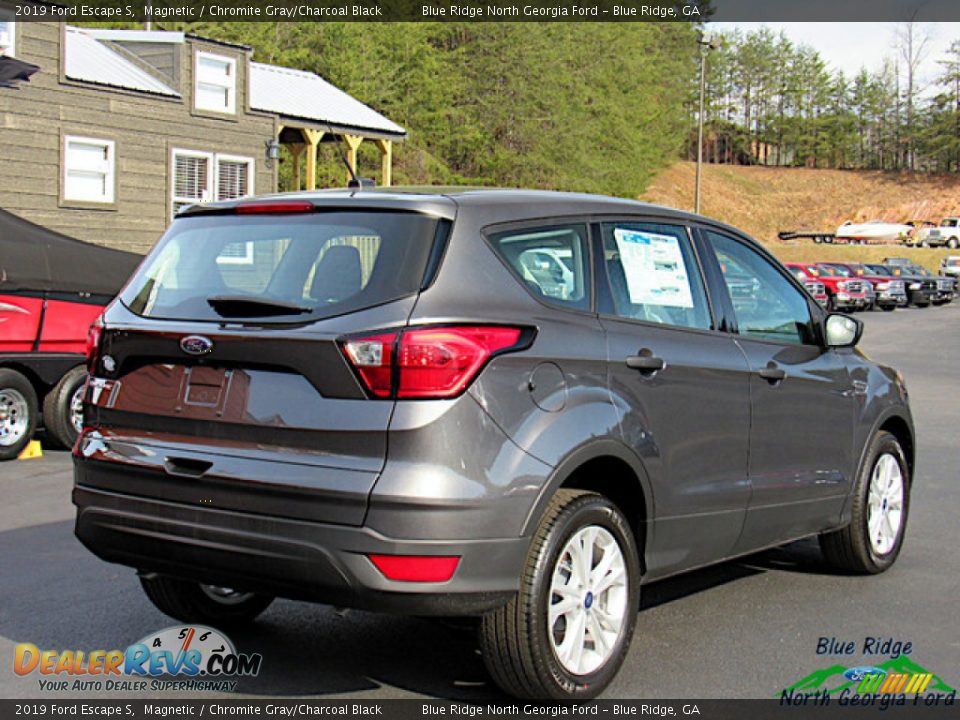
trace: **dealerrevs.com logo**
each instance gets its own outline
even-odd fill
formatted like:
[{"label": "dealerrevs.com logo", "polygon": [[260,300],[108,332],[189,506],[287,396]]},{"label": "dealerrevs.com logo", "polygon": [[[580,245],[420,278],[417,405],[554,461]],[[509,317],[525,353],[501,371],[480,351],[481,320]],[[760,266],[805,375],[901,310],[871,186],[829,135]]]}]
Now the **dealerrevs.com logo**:
[{"label": "dealerrevs.com logo", "polygon": [[170,627],[147,636],[123,650],[42,650],[32,643],[16,644],[14,655],[14,672],[20,676],[38,675],[39,690],[47,691],[84,690],[88,691],[195,690],[234,690],[237,684],[236,677],[255,677],[261,669],[262,655],[258,653],[238,653],[232,641],[219,631],[209,627],[194,625]]}]

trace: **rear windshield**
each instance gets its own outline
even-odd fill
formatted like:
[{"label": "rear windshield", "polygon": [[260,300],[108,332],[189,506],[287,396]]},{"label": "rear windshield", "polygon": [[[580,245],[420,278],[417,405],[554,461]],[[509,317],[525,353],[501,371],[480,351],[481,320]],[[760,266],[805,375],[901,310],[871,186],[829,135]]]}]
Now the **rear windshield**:
[{"label": "rear windshield", "polygon": [[372,307],[415,293],[420,286],[436,232],[436,220],[419,214],[388,212],[333,212],[290,215],[213,215],[178,218],[121,295],[121,300],[133,313],[153,318],[216,321],[240,319],[314,320]]}]

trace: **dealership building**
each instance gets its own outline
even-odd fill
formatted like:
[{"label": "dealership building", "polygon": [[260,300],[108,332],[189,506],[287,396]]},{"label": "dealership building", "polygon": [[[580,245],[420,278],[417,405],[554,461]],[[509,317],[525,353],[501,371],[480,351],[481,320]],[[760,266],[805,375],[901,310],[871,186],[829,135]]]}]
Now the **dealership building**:
[{"label": "dealership building", "polygon": [[[28,82],[0,91],[0,207],[36,224],[82,240],[140,252],[150,248],[180,207],[190,204],[316,186],[317,151],[321,143],[339,143],[349,164],[356,169],[358,147],[366,141],[379,149],[380,168],[360,168],[383,185],[391,184],[393,144],[406,138],[406,130],[314,73],[252,61],[253,48],[178,32],[88,29],[47,21],[16,22],[13,11],[0,6],[0,53],[38,67]],[[278,187],[280,158],[293,163],[289,187]]]}]

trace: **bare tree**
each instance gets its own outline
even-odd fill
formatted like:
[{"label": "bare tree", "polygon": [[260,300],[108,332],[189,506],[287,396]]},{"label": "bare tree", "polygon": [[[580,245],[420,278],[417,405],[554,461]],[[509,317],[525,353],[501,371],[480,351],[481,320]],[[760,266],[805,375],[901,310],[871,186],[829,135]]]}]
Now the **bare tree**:
[{"label": "bare tree", "polygon": [[914,114],[915,98],[921,90],[918,86],[918,69],[929,54],[930,44],[934,36],[934,31],[929,24],[915,22],[916,11],[909,20],[898,23],[896,30],[896,44],[906,75],[905,103],[906,163],[908,169],[915,170],[915,163],[913,142],[914,138]]}]

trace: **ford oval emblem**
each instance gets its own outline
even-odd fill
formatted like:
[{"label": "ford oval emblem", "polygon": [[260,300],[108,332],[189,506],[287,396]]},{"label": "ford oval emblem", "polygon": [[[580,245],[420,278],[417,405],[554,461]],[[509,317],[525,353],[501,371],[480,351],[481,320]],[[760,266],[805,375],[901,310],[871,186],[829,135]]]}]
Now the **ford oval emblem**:
[{"label": "ford oval emblem", "polygon": [[210,353],[213,348],[213,341],[203,336],[194,335],[181,338],[180,345],[181,349],[186,353],[192,355],[204,355]]}]

